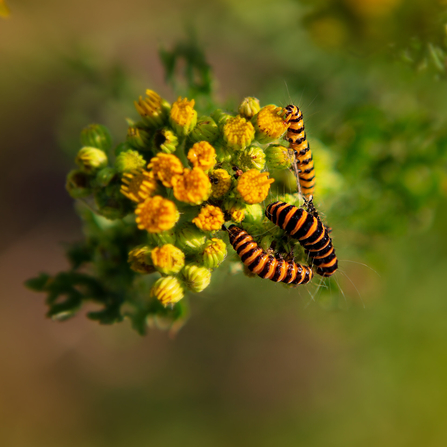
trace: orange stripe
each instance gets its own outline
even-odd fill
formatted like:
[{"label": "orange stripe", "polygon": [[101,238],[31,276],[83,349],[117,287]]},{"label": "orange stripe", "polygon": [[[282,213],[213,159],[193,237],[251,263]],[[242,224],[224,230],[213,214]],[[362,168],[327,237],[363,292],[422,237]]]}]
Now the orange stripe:
[{"label": "orange stripe", "polygon": [[300,229],[307,217],[307,212],[303,210],[303,214],[302,216],[297,223],[295,227],[295,228],[289,233],[291,237],[292,236]]},{"label": "orange stripe", "polygon": [[318,220],[313,216],[312,215],[313,221],[313,222],[310,229],[309,230],[304,236],[298,239],[300,241],[305,239],[311,236],[316,231],[318,224]]}]

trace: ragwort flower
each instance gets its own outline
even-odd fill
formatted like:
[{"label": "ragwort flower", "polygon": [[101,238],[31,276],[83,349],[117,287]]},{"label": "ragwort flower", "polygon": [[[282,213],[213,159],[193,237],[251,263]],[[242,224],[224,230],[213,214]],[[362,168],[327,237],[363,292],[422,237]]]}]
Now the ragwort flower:
[{"label": "ragwort flower", "polygon": [[180,282],[176,277],[172,276],[167,276],[157,280],[152,288],[150,292],[151,296],[155,296],[164,306],[172,305],[178,302],[184,297],[184,293],[183,288]]},{"label": "ragwort flower", "polygon": [[196,125],[197,121],[197,112],[194,110],[195,100],[188,101],[187,98],[182,99],[180,96],[173,104],[170,113],[170,123],[173,128],[177,133],[178,135],[183,136],[188,135]]},{"label": "ragwort flower", "polygon": [[192,170],[185,168],[182,175],[177,175],[172,178],[172,184],[175,198],[180,201],[196,205],[200,204],[209,198],[211,191],[211,183],[208,176],[199,168],[195,167]]},{"label": "ragwort flower", "polygon": [[252,169],[242,174],[238,181],[237,190],[246,203],[253,204],[263,201],[267,196],[270,188],[270,184],[274,182],[274,179],[269,179],[268,176],[269,176],[268,172],[261,172],[255,169]]},{"label": "ragwort flower", "polygon": [[148,197],[144,202],[139,203],[135,211],[136,216],[136,222],[140,230],[146,229],[149,233],[155,233],[171,229],[179,219],[179,213],[174,203],[171,201],[160,196]]},{"label": "ragwort flower", "polygon": [[152,172],[145,171],[142,168],[132,171],[124,173],[122,179],[121,193],[131,200],[137,202],[142,202],[148,197],[154,194],[157,188],[157,183]]},{"label": "ragwort flower", "polygon": [[191,221],[200,229],[206,231],[211,231],[220,230],[225,221],[223,213],[219,207],[214,206],[210,205],[205,205],[201,210],[198,216]]},{"label": "ragwort flower", "polygon": [[225,141],[232,149],[236,150],[240,150],[251,144],[252,140],[253,140],[255,135],[255,131],[253,126],[250,121],[247,121],[245,117],[237,116],[228,120],[223,127],[223,136]]},{"label": "ragwort flower", "polygon": [[153,91],[148,89],[146,92],[146,98],[144,99],[140,96],[138,102],[134,100],[135,107],[147,126],[153,128],[161,127],[167,119],[170,106],[168,102],[161,98],[157,93]]},{"label": "ragwort flower", "polygon": [[216,163],[216,153],[214,147],[206,141],[202,141],[194,144],[192,148],[189,151],[187,157],[193,166],[200,168],[205,171],[211,169]]},{"label": "ragwort flower", "polygon": [[226,170],[222,169],[217,169],[212,171],[211,176],[211,183],[212,191],[211,196],[214,198],[219,198],[223,196],[228,192],[230,188],[232,183],[232,179],[230,175]]},{"label": "ragwort flower", "polygon": [[285,123],[283,119],[284,109],[275,105],[267,105],[261,109],[257,115],[253,119],[256,131],[256,138],[259,143],[263,144],[271,142],[281,137],[287,129],[287,123]]},{"label": "ragwort flower", "polygon": [[178,248],[171,244],[166,244],[161,247],[157,247],[152,250],[151,255],[152,260],[153,264],[160,273],[167,274],[175,274],[179,272],[184,266],[185,260],[185,256],[183,252]]},{"label": "ragwort flower", "polygon": [[165,187],[172,187],[172,181],[173,177],[183,173],[183,166],[180,160],[176,156],[171,154],[160,153],[153,157],[148,165],[148,169],[151,169],[157,179],[160,180]]}]

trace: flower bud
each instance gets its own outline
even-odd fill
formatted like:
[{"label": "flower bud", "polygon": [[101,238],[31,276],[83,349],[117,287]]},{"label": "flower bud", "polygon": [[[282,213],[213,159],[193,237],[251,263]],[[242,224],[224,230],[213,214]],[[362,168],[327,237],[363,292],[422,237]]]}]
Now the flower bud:
[{"label": "flower bud", "polygon": [[151,255],[152,260],[153,264],[158,271],[163,274],[175,274],[179,272],[184,266],[185,260],[185,256],[183,252],[178,248],[171,244],[167,244],[160,247],[156,247],[152,250]]},{"label": "flower bud", "polygon": [[211,117],[207,116],[203,116],[199,118],[195,127],[189,135],[190,142],[208,141],[206,142],[212,143],[216,140],[219,134],[219,129],[215,121]]},{"label": "flower bud", "polygon": [[116,158],[114,165],[117,172],[122,173],[136,170],[145,166],[146,162],[140,153],[134,150],[127,150],[119,153]]},{"label": "flower bud", "polygon": [[151,253],[151,248],[147,246],[141,245],[131,250],[128,255],[128,263],[130,264],[130,268],[136,272],[145,274],[152,273],[156,270],[152,264]]},{"label": "flower bud", "polygon": [[104,126],[99,124],[91,124],[83,129],[81,132],[81,144],[84,146],[97,148],[102,150],[107,151],[111,148],[112,144],[111,137],[109,130]]},{"label": "flower bud", "polygon": [[101,186],[99,187],[104,187],[110,184],[110,183],[114,178],[117,173],[115,169],[110,167],[105,167],[97,172],[97,174],[95,180],[96,185]]},{"label": "flower bud", "polygon": [[145,130],[134,126],[129,126],[127,133],[127,140],[130,145],[135,148],[141,150],[148,150],[150,143],[150,137],[149,133]]},{"label": "flower bud", "polygon": [[106,155],[104,151],[91,147],[83,147],[78,153],[75,161],[83,172],[92,173],[106,166],[107,166],[108,160]]},{"label": "flower bud", "polygon": [[176,242],[176,233],[172,230],[161,231],[163,232],[153,233],[148,233],[148,243],[154,246],[160,246],[168,244],[170,244],[174,245]]},{"label": "flower bud", "polygon": [[194,225],[190,224],[186,224],[177,234],[177,246],[181,248],[185,253],[192,253],[199,252],[205,244],[206,240],[206,235]]},{"label": "flower bud", "polygon": [[86,197],[93,193],[90,184],[92,177],[80,170],[73,170],[68,173],[66,181],[66,189],[72,198],[78,199]]},{"label": "flower bud", "polygon": [[151,290],[150,295],[155,297],[165,306],[172,305],[176,303],[182,299],[184,295],[183,287],[180,282],[176,277],[172,276],[167,276],[161,278],[157,280]]},{"label": "flower bud", "polygon": [[171,154],[176,151],[178,143],[178,139],[176,135],[175,135],[173,131],[167,128],[164,128],[157,131],[154,136],[153,141],[153,149],[157,152],[163,152],[167,154]]},{"label": "flower bud", "polygon": [[231,162],[234,152],[234,151],[229,148],[224,144],[219,142],[218,142],[214,144],[214,146],[216,154],[216,161],[220,163]]},{"label": "flower bud", "polygon": [[203,253],[203,264],[206,268],[210,269],[214,269],[218,267],[223,261],[227,255],[227,250],[225,242],[222,240],[217,238],[213,238],[205,243],[205,247]]},{"label": "flower bud", "polygon": [[210,283],[211,277],[211,273],[209,269],[200,266],[196,264],[190,264],[186,265],[182,271],[182,277],[187,288],[192,291],[198,293],[202,292]]},{"label": "flower bud", "polygon": [[169,121],[172,127],[177,134],[181,136],[186,136],[193,130],[196,125],[197,121],[197,113],[195,109],[194,111],[195,100],[188,101],[187,98],[182,99],[180,96],[173,104],[170,113]]},{"label": "flower bud", "polygon": [[144,99],[140,96],[138,101],[134,102],[136,108],[143,120],[146,126],[150,128],[157,128],[162,127],[167,120],[170,108],[170,104],[162,98],[155,92],[151,90],[146,90],[147,97]]},{"label": "flower bud", "polygon": [[252,169],[262,170],[265,165],[265,155],[264,151],[260,147],[252,145],[239,152],[237,164],[242,170],[246,171]]},{"label": "flower bud", "polygon": [[115,156],[117,156],[121,153],[133,149],[131,145],[126,141],[119,144],[115,147],[114,152]]},{"label": "flower bud", "polygon": [[267,164],[269,168],[274,169],[286,169],[290,168],[293,158],[293,154],[289,153],[289,149],[279,144],[271,144],[265,149],[266,159]]},{"label": "flower bud", "polygon": [[254,97],[246,97],[242,102],[239,107],[238,110],[239,114],[249,120],[260,111],[260,103],[258,99]]},{"label": "flower bud", "polygon": [[220,132],[225,124],[229,119],[234,118],[232,115],[226,113],[222,110],[221,109],[217,109],[211,116],[217,125]]},{"label": "flower bud", "polygon": [[98,213],[106,218],[110,220],[121,219],[131,212],[132,212],[131,202],[124,197],[120,192],[120,183],[116,184],[113,182],[107,186],[98,191],[95,195],[95,202],[98,208]]}]

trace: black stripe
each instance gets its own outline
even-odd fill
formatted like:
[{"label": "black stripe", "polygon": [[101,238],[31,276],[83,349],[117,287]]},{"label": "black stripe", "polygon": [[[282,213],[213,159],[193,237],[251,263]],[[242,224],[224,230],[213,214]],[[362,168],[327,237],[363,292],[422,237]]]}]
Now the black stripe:
[{"label": "black stripe", "polygon": [[289,222],[284,230],[288,233],[290,233],[296,226],[301,217],[302,217],[304,210],[300,208],[295,207],[295,213],[290,217]]},{"label": "black stripe", "polygon": [[274,221],[275,224],[279,226],[283,229],[285,229],[283,226],[286,215],[287,217],[288,212],[295,208],[293,205],[288,205],[288,206],[282,209],[280,213],[276,212],[275,214],[276,220],[276,222]]},{"label": "black stripe", "polygon": [[332,253],[324,258],[320,259],[313,259],[314,266],[315,265],[317,266],[331,262],[335,257],[336,259],[335,249]]},{"label": "black stripe", "polygon": [[298,239],[303,236],[307,234],[307,233],[311,227],[314,219],[314,217],[307,213],[306,219],[298,230],[292,237]]},{"label": "black stripe", "polygon": [[263,258],[263,256],[266,256],[266,254],[265,252],[261,252],[250,265],[250,270],[253,271],[259,264]]},{"label": "black stripe", "polygon": [[277,282],[281,275],[281,268],[283,264],[286,261],[282,260],[278,260],[278,261],[274,274],[270,279],[273,281]]},{"label": "black stripe", "polygon": [[295,263],[294,261],[290,260],[291,261],[287,261],[288,266],[287,267],[287,272],[285,277],[283,280],[283,282],[288,283],[292,282],[291,281]]},{"label": "black stripe", "polygon": [[272,263],[275,259],[273,256],[269,255],[268,254],[268,259],[262,271],[257,275],[264,279],[265,277],[268,273],[270,269],[270,267]]},{"label": "black stripe", "polygon": [[243,263],[251,270],[251,265],[249,265],[245,264],[245,261],[249,258],[254,254],[257,249],[258,251],[258,247],[251,248],[248,252],[241,256],[241,259]]},{"label": "black stripe", "polygon": [[[311,235],[307,238],[299,242],[304,246],[304,247],[315,242],[321,235],[324,230],[323,223],[319,220],[317,220],[317,227]],[[315,216],[314,219],[316,219]]]}]

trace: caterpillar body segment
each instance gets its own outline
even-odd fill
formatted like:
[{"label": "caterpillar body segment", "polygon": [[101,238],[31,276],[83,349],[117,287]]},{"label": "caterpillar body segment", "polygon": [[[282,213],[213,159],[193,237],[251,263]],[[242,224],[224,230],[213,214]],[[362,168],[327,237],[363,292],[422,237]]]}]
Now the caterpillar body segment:
[{"label": "caterpillar body segment", "polygon": [[313,260],[313,263],[316,267],[316,273],[322,276],[328,277],[335,273],[338,267],[338,262],[329,232],[325,225],[321,221],[317,213],[311,213],[301,208],[282,202],[274,202],[267,206],[265,213],[266,217],[286,232],[290,236],[298,240],[305,249],[306,254]]},{"label": "caterpillar body segment", "polygon": [[284,260],[281,256],[269,254],[260,247],[258,245],[248,233],[235,225],[231,225],[228,230],[230,242],[244,264],[249,270],[262,278],[269,279],[276,282],[282,282],[295,285],[302,284],[306,284],[312,280],[313,273],[310,267],[297,263],[293,260]]}]

